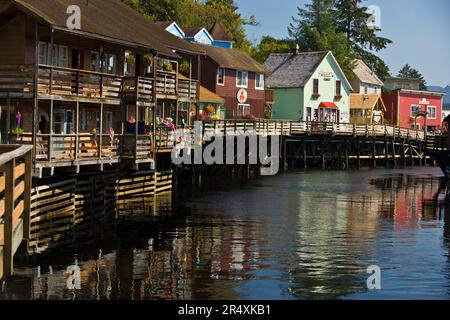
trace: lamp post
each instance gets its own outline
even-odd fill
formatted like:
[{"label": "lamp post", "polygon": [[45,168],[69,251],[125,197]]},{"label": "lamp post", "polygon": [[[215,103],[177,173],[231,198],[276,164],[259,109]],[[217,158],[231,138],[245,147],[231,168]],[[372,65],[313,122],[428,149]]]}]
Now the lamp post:
[{"label": "lamp post", "polygon": [[422,112],[421,110],[420,115],[424,116],[424,137],[426,141],[427,135],[427,118],[428,112],[427,108],[430,103],[430,102],[425,99],[427,98],[423,98],[419,103],[420,106],[424,106],[425,107],[425,111]]}]

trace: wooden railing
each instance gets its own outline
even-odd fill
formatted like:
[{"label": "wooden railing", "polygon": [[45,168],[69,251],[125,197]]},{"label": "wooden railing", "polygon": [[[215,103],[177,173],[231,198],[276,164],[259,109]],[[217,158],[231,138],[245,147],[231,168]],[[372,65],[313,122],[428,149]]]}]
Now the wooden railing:
[{"label": "wooden railing", "polygon": [[156,86],[156,92],[157,94],[166,95],[176,95],[177,93],[176,82],[177,82],[175,73],[173,73],[162,71],[158,71],[157,73]]},{"label": "wooden railing", "polygon": [[[99,134],[95,135],[87,133],[81,133],[79,134],[38,134],[36,137],[36,155],[35,153],[36,162],[52,162],[100,160],[106,161],[111,160],[118,160],[119,156],[119,148],[115,140],[117,137],[120,141],[120,136],[115,136],[113,142],[109,134]],[[23,144],[27,144],[31,143],[31,134],[22,134],[14,139],[14,143]]]},{"label": "wooden railing", "polygon": [[408,129],[386,125],[369,124],[363,125],[344,123],[329,123],[312,122],[257,119],[255,120],[212,120],[203,122],[204,133],[207,137],[211,137],[215,135],[237,135],[242,133],[251,132],[261,135],[285,135],[289,136],[319,134],[358,136],[386,136],[396,138],[401,138],[415,140],[425,140],[425,135],[423,131]]},{"label": "wooden railing", "polygon": [[198,82],[194,80],[188,81],[190,80],[179,79],[178,82],[178,96],[185,99],[196,100],[197,96],[197,88]]},{"label": "wooden railing", "polygon": [[118,76],[108,74],[75,69],[57,67],[44,65],[40,65],[38,79],[38,92],[41,94],[68,96],[75,96],[89,98],[120,99],[122,87],[122,78]]},{"label": "wooden railing", "polygon": [[124,99],[132,101],[136,101],[149,102],[153,101],[153,79],[145,77],[126,77],[123,81],[123,93]]},{"label": "wooden railing", "polygon": [[0,279],[13,273],[13,257],[23,239],[29,239],[30,227],[30,210],[32,175],[32,146],[2,145],[0,147]]},{"label": "wooden railing", "polygon": [[29,65],[24,65],[22,66],[0,66],[0,98],[8,97],[13,98],[19,97],[18,98],[26,97],[33,94],[34,72],[33,66]]}]

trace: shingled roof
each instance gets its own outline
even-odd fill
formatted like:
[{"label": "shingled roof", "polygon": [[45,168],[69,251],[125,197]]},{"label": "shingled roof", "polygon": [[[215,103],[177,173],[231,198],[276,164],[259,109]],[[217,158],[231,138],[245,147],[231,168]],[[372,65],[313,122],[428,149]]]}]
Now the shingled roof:
[{"label": "shingled roof", "polygon": [[316,69],[326,56],[329,53],[325,51],[323,52],[309,52],[296,54],[290,53],[276,53],[269,56],[264,65],[268,69],[270,74],[267,80],[268,86],[272,88],[299,88],[304,87],[313,74]]},{"label": "shingled roof", "polygon": [[218,22],[215,22],[215,23],[209,32],[214,39],[215,40],[222,41],[226,41],[230,42],[233,41],[233,40],[230,35],[226,32],[225,28]]},{"label": "shingled roof", "polygon": [[203,51],[222,68],[245,71],[261,73],[267,73],[266,68],[251,57],[246,53],[239,50],[213,46],[198,44],[193,44],[198,47],[198,49]]},{"label": "shingled roof", "polygon": [[[118,0],[96,0],[9,0],[11,4],[34,17],[58,30],[75,33],[114,42],[120,42],[128,45],[152,49],[164,55],[177,56],[172,49],[187,53],[198,54],[203,53],[189,43],[171,34],[166,32],[155,23],[146,18]],[[81,30],[71,30],[67,28],[66,23],[68,16],[66,12],[69,5],[76,5],[80,7],[81,11]]]},{"label": "shingled roof", "polygon": [[353,69],[353,72],[360,81],[364,83],[381,86],[385,85],[383,83],[377,76],[363,61],[359,59],[355,61],[355,65]]}]

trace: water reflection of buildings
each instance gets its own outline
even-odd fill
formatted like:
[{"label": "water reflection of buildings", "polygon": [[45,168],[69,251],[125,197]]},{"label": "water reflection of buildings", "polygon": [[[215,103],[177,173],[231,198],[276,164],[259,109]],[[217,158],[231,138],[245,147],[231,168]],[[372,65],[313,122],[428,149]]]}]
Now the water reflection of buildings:
[{"label": "water reflection of buildings", "polygon": [[[172,207],[172,195],[170,194],[148,197],[138,196],[117,202],[116,208],[109,219],[100,221],[107,223],[99,233],[98,221],[88,219],[73,232],[80,231],[85,240],[81,245],[76,234],[71,234],[77,241],[70,246],[65,237],[61,253],[57,242],[53,242],[50,250],[35,257],[36,261],[33,267],[16,268],[16,278],[7,284],[3,297],[7,299],[131,299],[185,299],[238,298],[233,281],[227,281],[238,279],[240,274],[255,267],[258,254],[253,248],[256,236],[245,223],[231,224],[224,220],[219,226],[212,221],[189,217],[189,212],[180,213],[184,208],[178,208],[176,213]],[[74,282],[74,276],[67,271],[74,266],[74,259],[70,254],[81,250],[82,256],[77,256],[77,265],[80,270],[80,288],[71,288],[68,284]],[[103,248],[102,253],[97,252],[99,247]]]},{"label": "water reflection of buildings", "polygon": [[[366,267],[377,262],[380,237],[391,231],[413,228],[424,222],[437,221],[448,209],[440,203],[441,180],[435,178],[403,175],[389,176],[370,181],[369,187],[363,177],[339,173],[322,181],[316,176],[296,177],[276,185],[276,193],[270,184],[239,192],[221,192],[205,195],[196,200],[191,198],[189,206],[172,195],[153,197],[136,197],[119,203],[105,231],[99,232],[95,221],[89,220],[80,227],[85,229],[84,235],[95,235],[80,247],[78,242],[61,254],[57,250],[38,258],[31,268],[25,267],[17,270],[18,279],[7,284],[4,298],[61,299],[240,299],[244,290],[258,290],[257,282],[276,283],[258,293],[260,298],[272,293],[267,290],[277,290],[295,298],[342,298],[365,290]],[[75,259],[70,255],[75,252],[82,253],[77,256],[81,283],[81,289],[68,289],[67,284],[70,277],[67,268]],[[450,223],[447,217],[444,231],[450,249]],[[89,233],[90,228],[96,229],[97,233]],[[315,188],[309,187],[312,180]],[[51,273],[48,265],[53,265]],[[40,272],[35,268],[40,265]]]},{"label": "water reflection of buildings", "polygon": [[[422,221],[439,220],[439,206],[438,195],[443,183],[435,177],[423,177],[403,175],[389,176],[371,181],[372,187],[367,188],[364,179],[357,181],[353,175],[337,174],[336,181],[328,183],[321,188],[320,180],[318,189],[299,192],[297,200],[299,214],[297,224],[297,249],[295,258],[291,258],[288,278],[291,283],[289,290],[294,296],[302,298],[335,298],[342,297],[366,290],[365,283],[367,277],[366,268],[376,262],[379,239],[385,228],[416,228]],[[342,190],[341,185],[355,187],[351,190]]]}]

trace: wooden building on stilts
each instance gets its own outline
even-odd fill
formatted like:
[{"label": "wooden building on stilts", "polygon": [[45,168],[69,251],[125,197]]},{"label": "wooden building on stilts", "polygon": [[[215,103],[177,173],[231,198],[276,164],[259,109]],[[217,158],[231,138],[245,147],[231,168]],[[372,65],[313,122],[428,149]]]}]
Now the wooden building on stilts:
[{"label": "wooden building on stilts", "polygon": [[[139,164],[154,168],[157,153],[168,150],[174,142],[168,132],[180,123],[188,124],[193,121],[191,116],[197,114],[199,94],[200,58],[203,53],[195,46],[166,32],[157,25],[131,9],[117,0],[110,0],[107,5],[103,0],[66,0],[54,1],[11,0],[0,3],[0,112],[1,144],[33,144],[34,168],[38,176],[53,174],[55,169],[77,172],[86,165],[95,170],[103,170],[105,164],[113,166],[132,165],[135,169]],[[171,118],[173,126],[161,125],[166,118]]]}]

